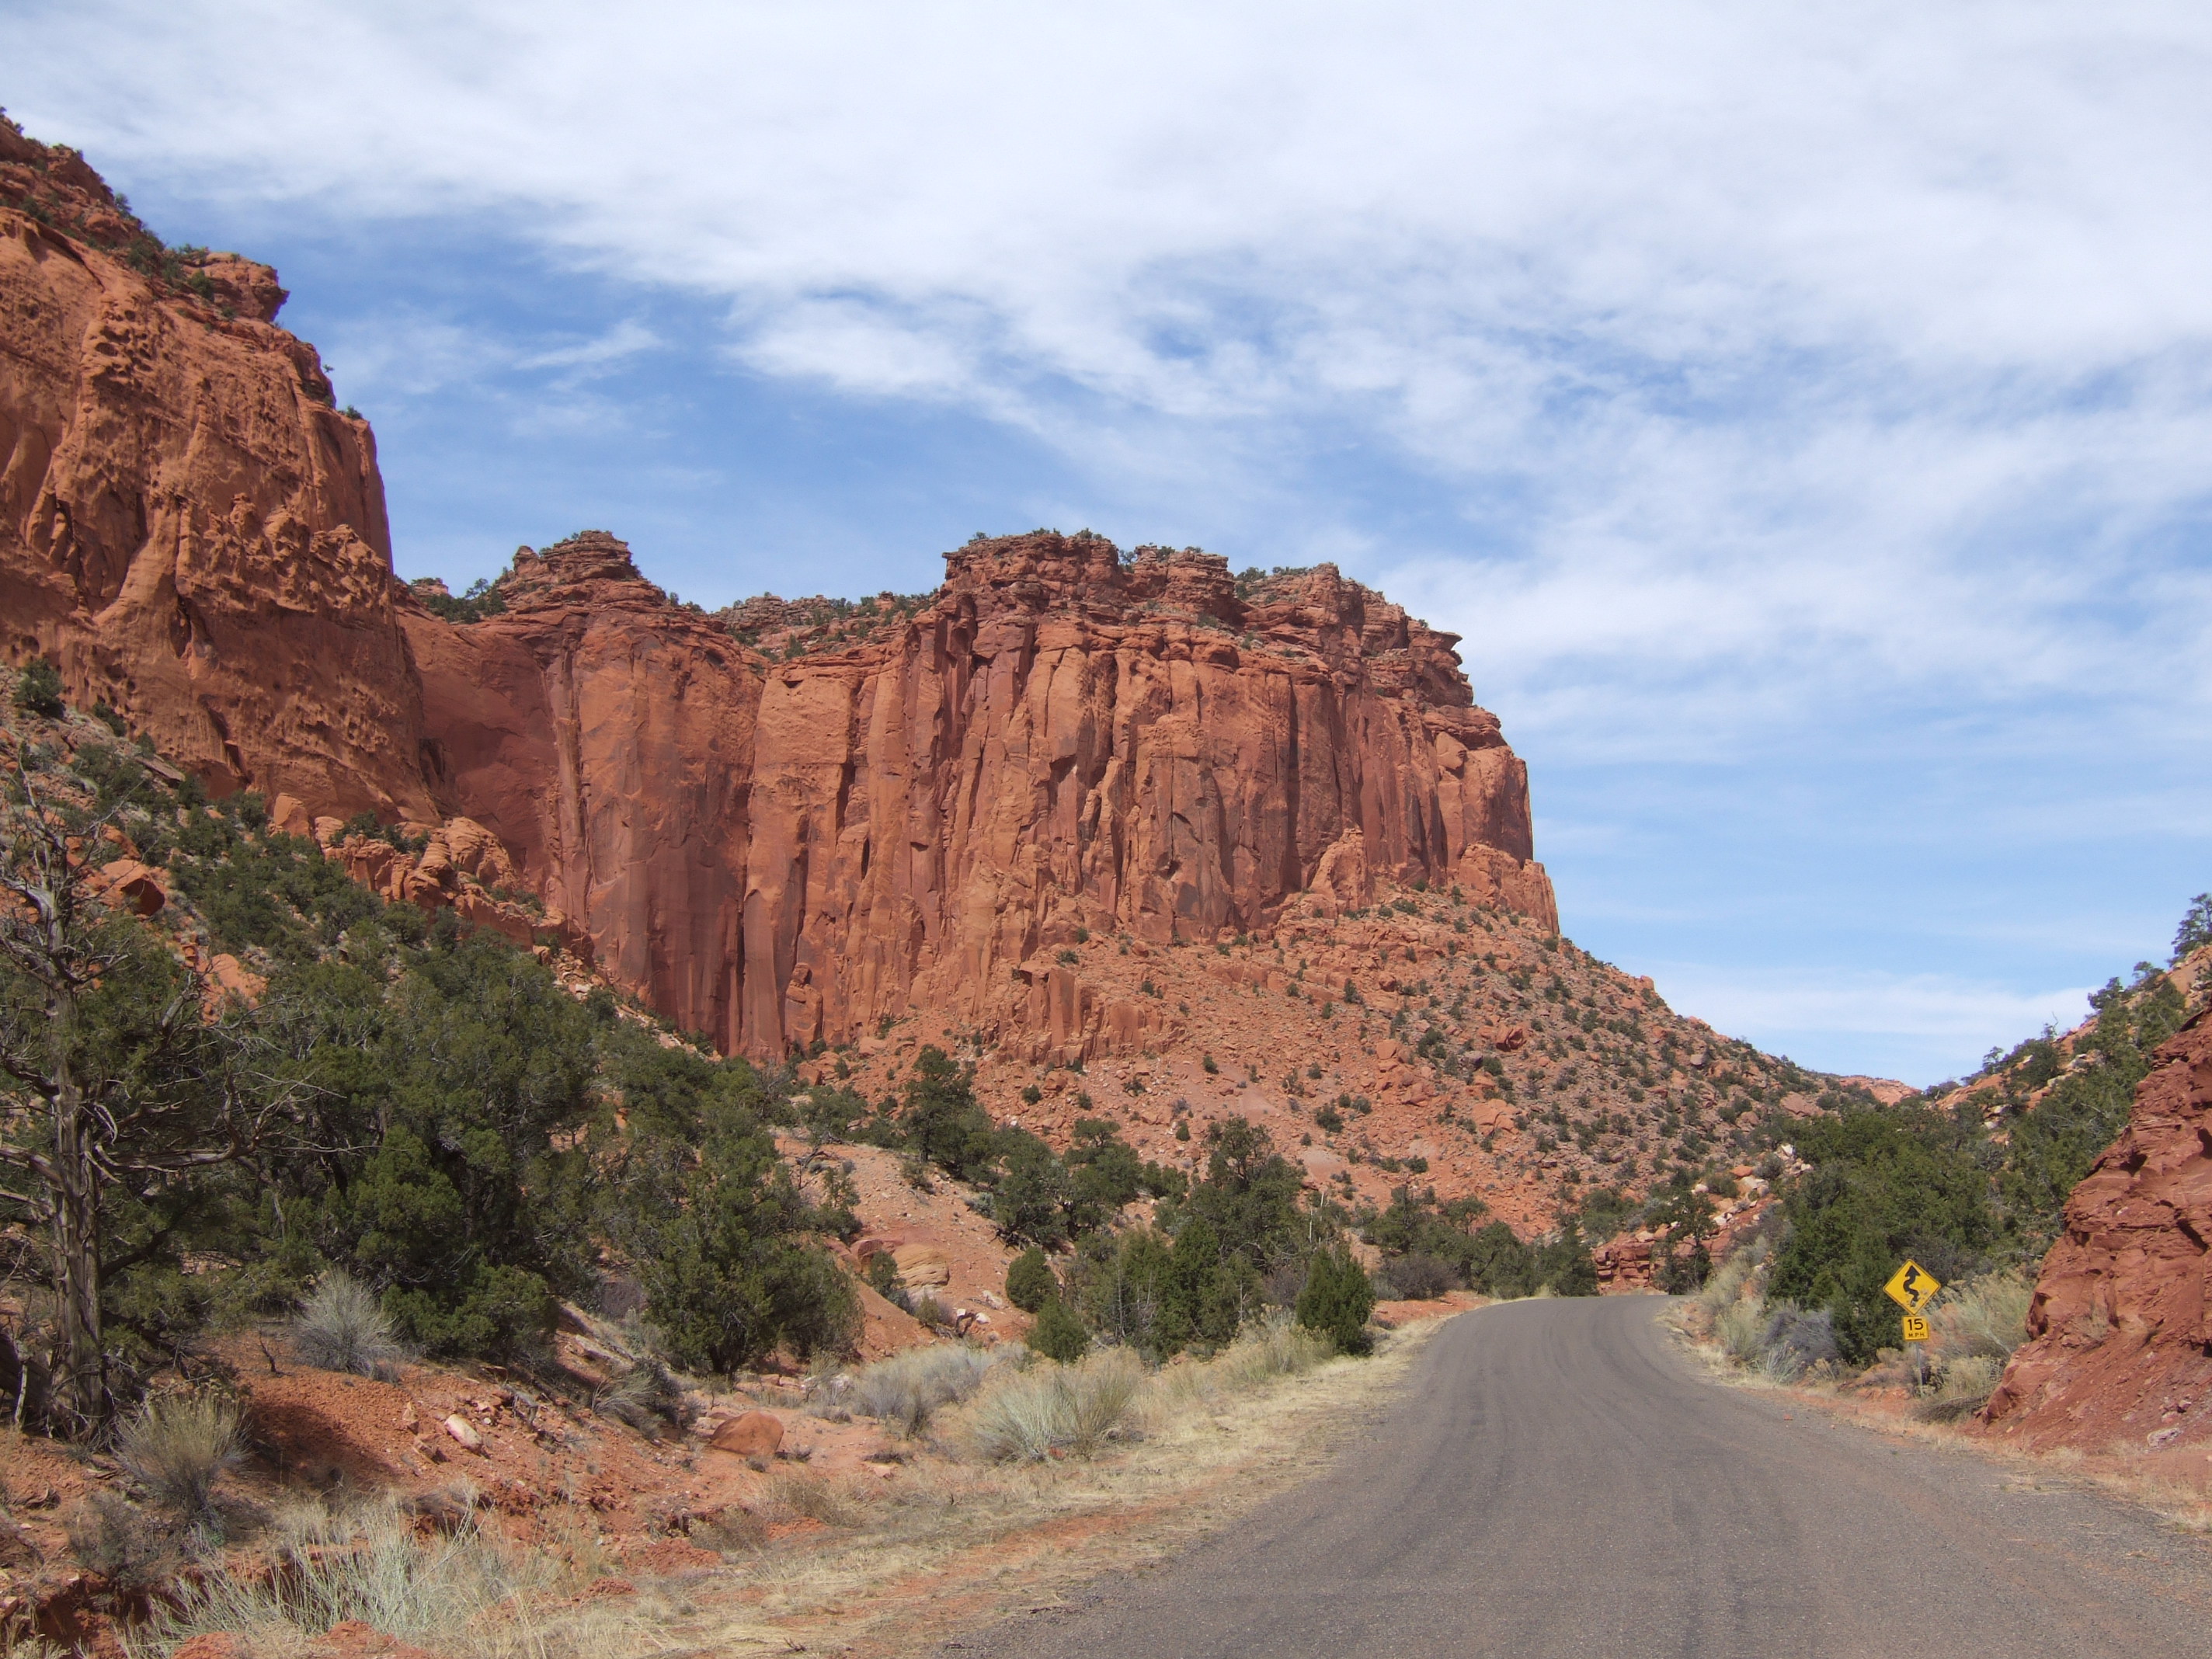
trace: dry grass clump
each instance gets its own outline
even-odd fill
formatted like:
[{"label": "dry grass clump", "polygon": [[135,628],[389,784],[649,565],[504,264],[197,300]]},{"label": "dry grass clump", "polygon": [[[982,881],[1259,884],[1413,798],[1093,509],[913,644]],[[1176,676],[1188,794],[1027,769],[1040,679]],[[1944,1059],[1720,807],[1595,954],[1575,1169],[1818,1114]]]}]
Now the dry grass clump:
[{"label": "dry grass clump", "polygon": [[173,1525],[160,1524],[115,1492],[96,1490],[65,1516],[64,1528],[72,1555],[81,1565],[98,1573],[117,1589],[131,1591],[149,1589],[170,1577],[182,1565]]},{"label": "dry grass clump", "polygon": [[301,1363],[319,1369],[374,1376],[395,1366],[404,1356],[392,1322],[372,1291],[340,1269],[325,1273],[292,1321],[292,1346]]},{"label": "dry grass clump", "polygon": [[421,1536],[398,1507],[387,1502],[346,1515],[288,1515],[280,1571],[240,1577],[222,1569],[177,1586],[174,1605],[161,1605],[132,1647],[140,1655],[167,1655],[194,1636],[220,1631],[238,1635],[249,1653],[290,1653],[343,1620],[355,1620],[460,1659],[501,1659],[548,1650],[527,1620],[526,1598],[553,1588],[560,1567],[543,1553],[517,1552],[479,1528],[471,1512],[452,1532]]},{"label": "dry grass clump", "polygon": [[2004,1360],[2027,1340],[2026,1322],[2033,1288],[2027,1275],[2015,1268],[1984,1274],[1944,1291],[1929,1310],[1931,1358],[1945,1361],[1969,1357]]},{"label": "dry grass clump", "polygon": [[1004,1376],[978,1399],[965,1424],[967,1441],[978,1455],[989,1462],[1042,1462],[1056,1455],[1092,1455],[1127,1425],[1146,1378],[1142,1361],[1127,1349],[1109,1348],[1089,1356],[1075,1365],[1047,1364]]},{"label": "dry grass clump", "polygon": [[1249,1393],[1314,1369],[1334,1356],[1328,1339],[1279,1314],[1249,1325],[1236,1341],[1207,1361],[1176,1363],[1149,1373],[1141,1360],[1127,1348],[1100,1349],[1074,1365],[1042,1365],[1000,1377],[983,1391],[965,1418],[963,1435],[968,1449],[986,1462],[1039,1462],[1060,1455],[1092,1456],[1111,1442],[1164,1432],[1182,1418],[1218,1409],[1228,1396]]},{"label": "dry grass clump", "polygon": [[795,1469],[784,1469],[771,1475],[763,1489],[761,1511],[770,1519],[786,1521],[808,1518],[830,1527],[844,1528],[859,1525],[865,1517],[853,1492],[845,1485]]},{"label": "dry grass clump", "polygon": [[118,1431],[114,1454],[125,1472],[158,1503],[189,1524],[208,1516],[215,1482],[240,1460],[244,1452],[241,1413],[235,1401],[214,1394],[162,1396],[148,1401]]},{"label": "dry grass clump", "polygon": [[1019,1361],[963,1344],[941,1344],[907,1350],[862,1367],[853,1375],[849,1389],[839,1390],[839,1402],[854,1413],[874,1417],[910,1436],[919,1431],[934,1411],[972,1396],[994,1367]]},{"label": "dry grass clump", "polygon": [[1784,1383],[1832,1376],[1841,1362],[1830,1313],[1824,1310],[1805,1310],[1789,1301],[1768,1301],[1765,1293],[1775,1242],[1769,1233],[1757,1234],[1717,1267],[1697,1295],[1690,1299],[1686,1322],[1693,1333],[1711,1342],[1733,1365],[1773,1382]]},{"label": "dry grass clump", "polygon": [[1334,1349],[1327,1338],[1293,1322],[1287,1315],[1278,1315],[1249,1328],[1206,1366],[1233,1388],[1249,1388],[1307,1371],[1333,1357]]},{"label": "dry grass clump", "polygon": [[1956,1421],[1979,1411],[1994,1391],[2003,1369],[2004,1360],[1990,1355],[1965,1355],[1941,1363],[1932,1372],[1933,1389],[1915,1403],[1914,1413],[1926,1421]]},{"label": "dry grass clump", "polygon": [[648,1355],[594,1389],[590,1401],[593,1409],[616,1418],[656,1443],[667,1432],[682,1432],[696,1416],[696,1408],[689,1403],[684,1388],[663,1364]]}]

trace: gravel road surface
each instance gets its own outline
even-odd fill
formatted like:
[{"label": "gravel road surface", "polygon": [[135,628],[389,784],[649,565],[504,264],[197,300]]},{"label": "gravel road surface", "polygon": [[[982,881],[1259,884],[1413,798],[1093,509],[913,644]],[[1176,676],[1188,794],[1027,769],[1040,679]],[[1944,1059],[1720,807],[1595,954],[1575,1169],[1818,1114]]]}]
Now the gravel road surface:
[{"label": "gravel road surface", "polygon": [[1172,1561],[946,1646],[1009,1659],[2183,1659],[2212,1656],[2212,1545],[2044,1470],[1894,1441],[1771,1394],[1729,1387],[1702,1377],[1659,1328],[1660,1298],[1613,1297],[1509,1303],[1460,1316],[1431,1340],[1401,1404],[1328,1473]]}]

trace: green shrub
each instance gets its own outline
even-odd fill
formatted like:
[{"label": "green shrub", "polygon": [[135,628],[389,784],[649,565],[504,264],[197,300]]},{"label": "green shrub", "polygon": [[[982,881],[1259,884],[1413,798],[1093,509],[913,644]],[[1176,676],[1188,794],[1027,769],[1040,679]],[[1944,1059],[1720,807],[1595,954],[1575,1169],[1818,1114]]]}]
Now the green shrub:
[{"label": "green shrub", "polygon": [[65,712],[62,681],[54,663],[42,657],[32,659],[19,673],[14,694],[15,707],[27,713],[50,719],[59,719]]},{"label": "green shrub", "polygon": [[1399,1297],[1417,1300],[1435,1299],[1460,1286],[1462,1277],[1455,1264],[1434,1255],[1411,1255],[1387,1260],[1378,1277],[1378,1289],[1385,1282],[1390,1293]]},{"label": "green shrub", "polygon": [[1836,1117],[1808,1121],[1801,1133],[1800,1148],[1815,1167],[1793,1188],[1785,1205],[1790,1234],[1777,1255],[1769,1296],[1830,1313],[1843,1358],[1861,1365],[1896,1340],[1898,1310],[1881,1287],[1908,1255],[1946,1281],[1971,1273],[1998,1236],[1997,1218],[1990,1200],[1989,1180],[1976,1155],[1977,1123],[1969,1127],[1931,1109],[1901,1107],[1885,1109],[1849,1109]]},{"label": "green shrub", "polygon": [[416,597],[434,615],[448,622],[467,625],[504,612],[507,605],[502,589],[506,573],[497,581],[479,578],[458,596],[441,591],[435,578],[420,578],[410,584]]},{"label": "green shrub", "polygon": [[767,1107],[756,1073],[742,1061],[715,1061],[671,1048],[624,1027],[608,1030],[599,1044],[605,1069],[620,1085],[628,1129],[607,1139],[612,1148],[587,1206],[597,1224],[639,1263],[649,1322],[661,1334],[672,1360],[691,1370],[729,1374],[782,1345],[805,1355],[847,1346],[860,1316],[856,1293],[841,1268],[805,1236],[830,1219],[803,1194],[763,1121]]},{"label": "green shrub", "polygon": [[2195,951],[2212,943],[2212,891],[2195,895],[2177,928],[2170,959],[2171,964],[2178,966],[2183,959]]},{"label": "green shrub", "polygon": [[1044,1302],[1038,1312],[1025,1344],[1035,1352],[1063,1364],[1071,1364],[1081,1358],[1090,1346],[1091,1336],[1080,1318],[1056,1295]]},{"label": "green shrub", "polygon": [[1023,1311],[1035,1314],[1058,1293],[1057,1281],[1042,1249],[1033,1246],[1021,1254],[1010,1264],[1006,1279],[1006,1293],[1012,1304]]},{"label": "green shrub", "polygon": [[1328,1339],[1339,1353],[1366,1352],[1370,1344],[1364,1327],[1374,1302],[1373,1289],[1364,1271],[1349,1252],[1331,1249],[1316,1252],[1309,1265],[1305,1285],[1299,1293],[1294,1314],[1297,1323]]},{"label": "green shrub", "polygon": [[2015,1072],[2004,1089],[2008,1106],[2026,1107],[2025,1091],[2047,1082],[2051,1085],[2032,1110],[2021,1110],[2011,1124],[1996,1182],[2010,1229],[2020,1236],[2025,1253],[2039,1254],[2061,1231],[2064,1202],[2095,1160],[2127,1124],[2136,1087],[2151,1067],[2151,1052],[2179,1027],[2184,1011],[2183,1000],[2162,975],[2146,971],[2132,987],[2123,988],[2116,979],[2091,998],[2098,1017],[2079,1050],[2091,1063],[2059,1076],[2056,1048],[2045,1039],[2032,1039],[2000,1062]]},{"label": "green shrub", "polygon": [[916,1150],[927,1159],[963,1180],[987,1176],[997,1146],[993,1121],[974,1097],[970,1074],[933,1044],[922,1047],[905,1087],[901,1123]]}]

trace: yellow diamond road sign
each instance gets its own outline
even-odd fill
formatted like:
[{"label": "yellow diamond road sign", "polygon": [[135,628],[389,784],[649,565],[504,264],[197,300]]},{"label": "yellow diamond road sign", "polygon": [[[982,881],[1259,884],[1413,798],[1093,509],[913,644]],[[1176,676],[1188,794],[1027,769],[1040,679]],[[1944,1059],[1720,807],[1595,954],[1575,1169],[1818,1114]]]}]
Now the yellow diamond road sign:
[{"label": "yellow diamond road sign", "polygon": [[1942,1287],[1942,1283],[1909,1258],[1884,1286],[1885,1293],[1904,1308],[1908,1314],[1918,1315]]}]

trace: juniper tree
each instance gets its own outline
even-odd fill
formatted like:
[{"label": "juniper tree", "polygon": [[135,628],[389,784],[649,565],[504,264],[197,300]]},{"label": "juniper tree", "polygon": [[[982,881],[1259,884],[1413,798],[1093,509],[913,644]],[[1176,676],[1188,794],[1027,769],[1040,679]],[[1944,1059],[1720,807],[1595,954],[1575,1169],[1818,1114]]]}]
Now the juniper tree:
[{"label": "juniper tree", "polygon": [[[94,1432],[111,1416],[113,1387],[101,1304],[105,1210],[117,1188],[149,1200],[189,1172],[234,1159],[255,1142],[281,1097],[256,1099],[235,1016],[205,1012],[206,984],[140,921],[111,912],[96,896],[88,849],[97,849],[130,792],[100,812],[82,808],[66,790],[41,787],[35,754],[20,741],[0,793],[0,1203],[42,1231],[56,1308],[51,1367],[56,1418],[64,1428]],[[15,1355],[15,1413],[20,1422],[30,1384],[28,1356]]]}]

